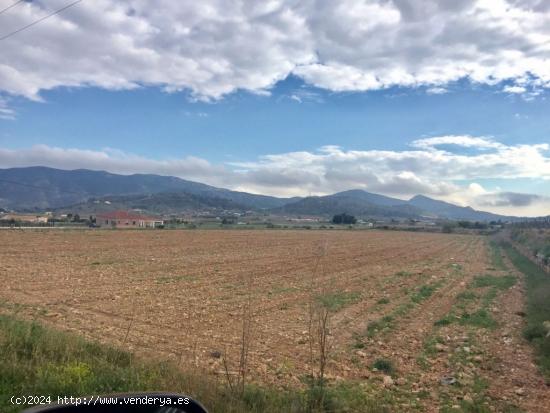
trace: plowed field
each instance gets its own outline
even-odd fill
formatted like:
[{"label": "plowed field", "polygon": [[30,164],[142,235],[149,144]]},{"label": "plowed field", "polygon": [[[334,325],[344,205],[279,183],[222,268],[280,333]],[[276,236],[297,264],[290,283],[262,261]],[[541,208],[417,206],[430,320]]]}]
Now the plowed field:
[{"label": "plowed field", "polygon": [[[205,368],[211,374],[222,374],[222,353],[232,367],[238,356],[244,304],[250,299],[252,314],[250,353],[250,378],[259,383],[300,386],[309,370],[308,302],[321,297],[330,306],[328,379],[358,381],[373,395],[389,394],[401,410],[440,411],[462,408],[472,400],[500,412],[517,406],[527,411],[544,411],[550,400],[533,363],[529,347],[521,337],[522,279],[485,238],[465,235],[366,231],[96,231],[0,231],[0,270],[2,311],[17,312],[23,317],[31,318],[148,356],[176,359],[183,367]],[[372,367],[377,360],[389,361],[392,366],[386,373]],[[442,377],[452,377],[456,384],[441,384]],[[513,381],[507,368],[522,372]],[[384,375],[391,375],[393,379],[383,384]]]}]

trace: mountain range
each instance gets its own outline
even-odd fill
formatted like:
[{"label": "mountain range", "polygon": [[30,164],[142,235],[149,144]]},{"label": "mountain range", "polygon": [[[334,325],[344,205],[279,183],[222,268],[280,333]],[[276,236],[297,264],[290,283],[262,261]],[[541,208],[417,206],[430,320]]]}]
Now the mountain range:
[{"label": "mountain range", "polygon": [[85,202],[91,198],[98,198],[110,195],[134,195],[184,192],[188,194],[206,197],[223,199],[255,209],[264,209],[282,206],[296,198],[280,198],[228,190],[196,182],[184,180],[176,177],[147,174],[120,175],[102,171],[95,171],[83,169],[73,170],[63,170],[45,167],[26,167],[18,168],[0,169],[0,207],[5,207],[13,209],[51,209]]},{"label": "mountain range", "polygon": [[148,174],[120,175],[107,172],[81,169],[69,171],[45,167],[25,167],[21,168],[0,169],[0,208],[22,211],[67,210],[77,213],[89,213],[117,209],[138,209],[146,212],[160,214],[172,214],[190,212],[254,211],[278,215],[300,215],[329,217],[342,212],[365,218],[436,218],[478,221],[515,220],[519,218],[484,212],[418,195],[407,201],[359,190],[350,190],[326,196],[312,196],[301,198],[282,198],[234,191],[174,177]]}]

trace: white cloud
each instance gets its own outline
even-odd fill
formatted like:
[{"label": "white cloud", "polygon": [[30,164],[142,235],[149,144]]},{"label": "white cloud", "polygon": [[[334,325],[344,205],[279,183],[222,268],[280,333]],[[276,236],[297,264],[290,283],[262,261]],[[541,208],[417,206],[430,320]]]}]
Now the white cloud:
[{"label": "white cloud", "polygon": [[320,103],[324,102],[323,98],[319,93],[303,88],[293,90],[289,95],[283,95],[283,98],[287,98],[296,102],[301,103],[307,102]]},{"label": "white cloud", "polygon": [[[379,150],[345,150],[337,146],[324,146],[318,150],[265,155],[249,162],[236,162],[217,165],[202,159],[189,156],[163,160],[155,160],[107,148],[99,151],[55,148],[42,145],[20,150],[0,149],[0,168],[39,165],[68,169],[85,168],[125,174],[138,173],[151,173],[174,176],[238,190],[281,196],[323,195],[350,189],[361,189],[407,199],[419,193],[456,203],[507,214],[550,215],[549,191],[530,198],[496,189],[487,190],[478,183],[489,178],[512,182],[519,178],[550,181],[550,144],[506,145],[485,137],[459,136],[444,136],[415,140],[412,144],[415,149],[399,151]],[[439,149],[438,145],[459,145],[476,149],[465,154]],[[468,186],[459,182],[471,182]]]},{"label": "white cloud", "polygon": [[[250,0],[207,0],[192,2],[137,0],[98,0],[83,2],[63,13],[2,41],[0,60],[0,91],[39,100],[41,91],[61,86],[96,86],[108,89],[125,89],[149,85],[159,86],[168,91],[189,90],[195,98],[215,99],[239,89],[265,93],[278,81],[292,74],[301,77],[310,84],[335,91],[362,91],[397,86],[426,86],[428,93],[443,93],[447,83],[463,78],[476,82],[493,85],[506,80],[514,85],[505,87],[506,93],[520,93],[532,98],[550,85],[550,8],[545,6],[546,2],[533,0],[344,0],[337,2],[318,0],[273,0],[265,2]],[[0,36],[19,28],[66,4],[65,0],[52,0],[48,2],[23,2],[0,16]]]},{"label": "white cloud", "polygon": [[508,85],[503,88],[503,91],[507,93],[518,94],[523,94],[527,92],[527,90],[525,87],[516,85],[512,86]]},{"label": "white cloud", "polygon": [[7,100],[1,97],[0,98],[0,119],[9,120],[14,120],[16,116],[16,114],[15,110],[14,110],[8,106],[8,104]]},{"label": "white cloud", "polygon": [[470,197],[470,204],[478,209],[485,210],[489,209],[497,213],[505,215],[517,215],[530,216],[550,215],[550,196],[543,196],[535,194],[520,193],[516,192],[488,191],[483,190],[476,195]]},{"label": "white cloud", "polygon": [[448,91],[446,88],[440,87],[431,87],[426,90],[427,93],[433,95],[445,94],[449,92]]},{"label": "white cloud", "polygon": [[412,146],[427,149],[434,149],[438,146],[443,145],[453,145],[471,148],[485,149],[492,148],[503,148],[503,145],[485,137],[474,137],[467,135],[450,135],[446,136],[419,139],[412,142]]}]

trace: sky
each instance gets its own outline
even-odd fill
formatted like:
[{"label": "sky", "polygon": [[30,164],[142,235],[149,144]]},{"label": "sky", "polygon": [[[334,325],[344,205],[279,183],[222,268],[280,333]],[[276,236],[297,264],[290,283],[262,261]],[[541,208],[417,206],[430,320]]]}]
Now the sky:
[{"label": "sky", "polygon": [[200,2],[85,0],[19,33],[11,33],[73,2],[68,0],[0,1],[0,168],[41,165],[65,169],[87,168],[125,174],[150,173],[175,176],[227,188],[277,196],[321,195],[358,188],[403,199],[419,194],[497,213],[527,216],[550,215],[550,2],[545,0],[456,0],[449,2],[430,0],[275,0],[271,1],[205,0]]}]

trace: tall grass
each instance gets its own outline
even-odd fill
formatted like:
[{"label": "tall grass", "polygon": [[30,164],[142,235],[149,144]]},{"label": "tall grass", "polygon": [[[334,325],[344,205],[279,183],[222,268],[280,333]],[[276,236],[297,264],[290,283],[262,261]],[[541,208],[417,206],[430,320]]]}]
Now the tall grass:
[{"label": "tall grass", "polygon": [[197,374],[184,374],[178,369],[166,362],[146,362],[139,360],[130,353],[86,340],[78,336],[50,329],[33,322],[22,321],[8,315],[0,315],[0,411],[8,413],[20,411],[21,407],[11,405],[9,399],[13,395],[50,395],[55,402],[58,396],[73,396],[114,392],[147,391],[159,390],[186,393],[204,400],[213,411],[230,412],[247,411],[240,402],[227,403],[226,395],[216,386]]},{"label": "tall grass", "polygon": [[[50,395],[55,402],[58,396],[76,396],[116,392],[149,391],[166,391],[186,394],[201,401],[210,412],[241,413],[279,412],[310,413],[308,390],[292,389],[285,390],[247,385],[242,393],[235,393],[222,383],[214,380],[203,371],[185,372],[172,363],[141,359],[128,352],[87,340],[79,336],[45,327],[36,323],[20,320],[10,315],[0,315],[0,412],[5,413],[19,412],[23,407],[11,405],[10,400],[11,395]],[[323,405],[316,412],[334,412],[338,411],[375,413],[389,411],[367,395],[357,383],[348,382],[326,387]]]},{"label": "tall grass", "polygon": [[493,241],[490,241],[491,260],[494,267],[499,270],[505,270],[507,269],[506,265],[503,260],[501,249],[501,247],[495,240],[491,240]]},{"label": "tall grass", "polygon": [[527,293],[526,314],[527,326],[524,332],[525,337],[532,343],[536,350],[538,363],[541,371],[550,382],[550,337],[547,337],[548,331],[544,326],[544,321],[550,321],[550,275],[547,274],[534,263],[519,252],[509,244],[504,244],[503,247],[514,265],[525,275]]}]

